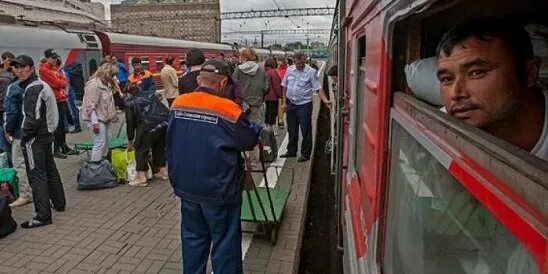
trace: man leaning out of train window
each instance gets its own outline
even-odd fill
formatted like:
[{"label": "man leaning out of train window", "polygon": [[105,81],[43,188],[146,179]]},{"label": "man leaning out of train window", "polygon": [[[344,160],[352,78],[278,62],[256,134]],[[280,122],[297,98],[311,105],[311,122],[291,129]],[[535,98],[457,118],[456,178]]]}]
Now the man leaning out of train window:
[{"label": "man leaning out of train window", "polygon": [[133,71],[133,73],[129,76],[128,80],[131,84],[135,84],[139,86],[141,90],[148,93],[152,93],[156,92],[156,85],[155,81],[151,72],[142,68],[141,59],[137,57],[131,60]]},{"label": "man leaning out of train window", "polygon": [[482,129],[497,137],[513,144],[548,162],[548,89],[539,82],[540,59],[534,55],[532,43],[530,37],[525,29],[505,19],[489,17],[477,19],[456,27],[445,34],[438,45],[437,56],[437,76],[441,84],[441,97],[447,113],[469,124]]}]

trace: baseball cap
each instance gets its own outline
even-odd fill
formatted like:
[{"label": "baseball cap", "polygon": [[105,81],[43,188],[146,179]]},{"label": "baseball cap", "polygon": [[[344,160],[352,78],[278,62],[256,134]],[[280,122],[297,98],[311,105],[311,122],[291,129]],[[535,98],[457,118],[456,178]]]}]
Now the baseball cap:
[{"label": "baseball cap", "polygon": [[12,60],[11,65],[14,66],[18,65],[21,66],[34,66],[34,64],[33,60],[30,56],[26,55],[19,55],[14,59]]},{"label": "baseball cap", "polygon": [[201,71],[203,71],[218,74],[223,76],[230,77],[230,69],[226,63],[218,60],[209,60],[204,63],[201,69]]},{"label": "baseball cap", "polygon": [[44,51],[44,56],[47,58],[58,58],[58,54],[56,53],[54,49],[48,49]]},{"label": "baseball cap", "polygon": [[187,59],[188,65],[192,66],[196,66],[200,65],[204,63],[205,59],[204,53],[200,50],[195,48],[191,48],[193,49],[190,49],[187,55]]}]

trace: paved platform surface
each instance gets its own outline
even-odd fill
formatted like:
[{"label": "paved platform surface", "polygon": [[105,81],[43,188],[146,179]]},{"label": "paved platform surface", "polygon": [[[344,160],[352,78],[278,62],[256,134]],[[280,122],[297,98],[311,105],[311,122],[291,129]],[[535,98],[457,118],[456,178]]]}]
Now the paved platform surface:
[{"label": "paved platform surface", "polygon": [[[0,273],[181,273],[180,210],[180,201],[174,196],[169,182],[156,179],[146,188],[134,188],[124,185],[110,189],[90,191],[76,191],[76,175],[80,166],[87,159],[86,153],[63,160],[56,160],[64,185],[67,198],[67,211],[60,213],[54,212],[53,225],[29,230],[18,228],[16,232],[0,240]],[[244,232],[244,273],[297,273],[301,242],[303,231],[311,161],[297,164],[294,158],[283,162],[284,167],[295,169],[295,178],[291,193],[285,209],[280,229],[277,244],[273,246],[266,238],[249,232]],[[33,203],[13,210],[13,215],[19,224],[32,217],[34,213]],[[76,135],[67,135],[69,142],[84,140],[88,139],[89,133],[85,132]],[[255,230],[255,225],[245,225],[244,230]],[[314,123],[318,112],[318,103],[315,102]],[[283,143],[284,132],[278,144]]]}]

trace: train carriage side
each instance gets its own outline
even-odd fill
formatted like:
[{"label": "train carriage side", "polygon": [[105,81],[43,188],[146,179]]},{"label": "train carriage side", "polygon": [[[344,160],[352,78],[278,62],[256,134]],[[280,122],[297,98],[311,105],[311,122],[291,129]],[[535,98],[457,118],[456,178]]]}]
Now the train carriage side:
[{"label": "train carriage side", "polygon": [[86,80],[95,70],[102,54],[102,47],[97,36],[92,32],[84,30],[66,30],[55,27],[40,26],[36,27],[7,24],[0,24],[0,32],[3,38],[0,41],[0,48],[4,51],[9,51],[16,55],[23,54],[31,56],[38,67],[46,49],[51,48],[55,50],[63,59],[63,65],[69,65],[76,62],[82,64],[84,76]]},{"label": "train carriage side", "polygon": [[548,26],[548,22],[541,12],[547,10],[545,1],[537,0],[514,1],[506,0],[423,1],[419,0],[398,1],[348,0],[344,2],[340,29],[344,32],[344,65],[346,77],[340,81],[344,88],[339,95],[344,103],[339,111],[343,117],[342,132],[335,134],[343,137],[342,159],[343,204],[344,264],[347,273],[548,273],[548,167],[547,163],[486,133],[454,119],[439,111],[439,105],[430,101],[419,100],[407,86],[404,70],[405,65],[419,58],[431,57],[442,34],[456,24],[481,16],[503,16],[521,23],[532,23]]}]

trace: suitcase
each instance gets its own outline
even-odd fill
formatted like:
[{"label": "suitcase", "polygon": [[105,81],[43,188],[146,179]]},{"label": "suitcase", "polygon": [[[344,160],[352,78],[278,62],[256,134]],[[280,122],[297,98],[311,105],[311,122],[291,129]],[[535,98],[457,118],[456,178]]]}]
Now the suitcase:
[{"label": "suitcase", "polygon": [[274,132],[266,129],[262,129],[260,135],[260,142],[262,146],[262,149],[260,153],[260,160],[265,163],[273,162],[277,157],[278,155],[278,148],[277,143]]}]

